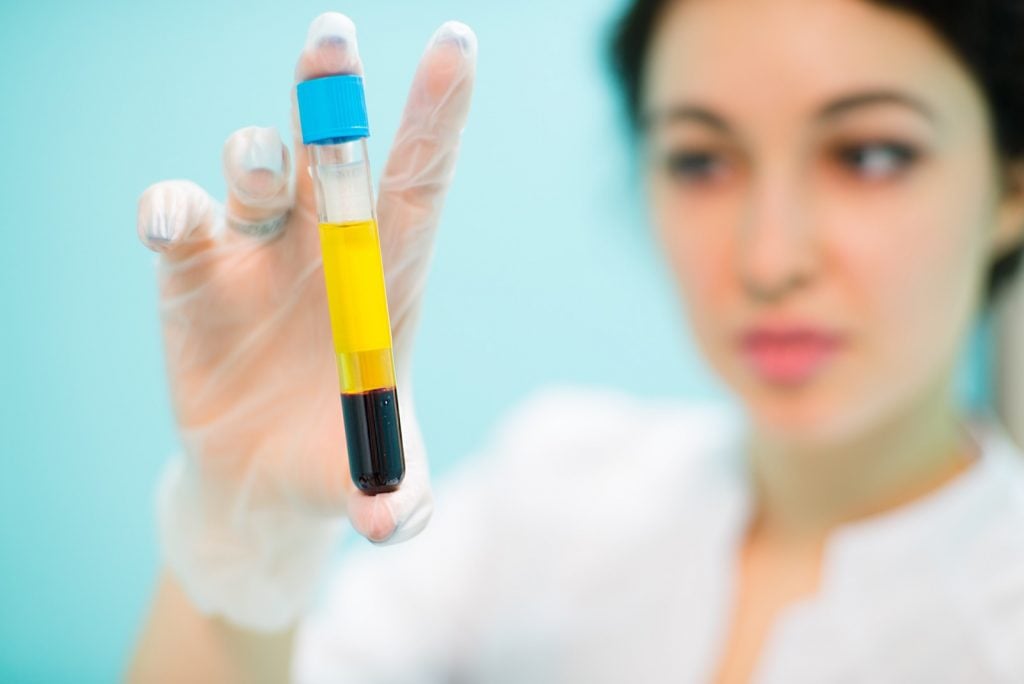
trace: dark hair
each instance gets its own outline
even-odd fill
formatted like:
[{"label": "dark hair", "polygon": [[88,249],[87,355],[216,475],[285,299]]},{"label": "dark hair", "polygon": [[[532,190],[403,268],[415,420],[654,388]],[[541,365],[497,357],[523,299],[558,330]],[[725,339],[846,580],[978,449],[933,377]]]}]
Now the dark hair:
[{"label": "dark hair", "polygon": [[[979,83],[988,103],[998,158],[1004,165],[1012,160],[1024,160],[1024,0],[866,0],[877,4],[908,12],[926,21],[949,46]],[[611,67],[624,95],[626,114],[633,131],[638,132],[642,126],[643,69],[649,47],[659,17],[672,0],[633,0],[614,28],[610,48]],[[990,303],[1017,271],[1024,251],[1024,246],[1019,246],[995,260],[990,268],[986,286],[987,299]]]}]

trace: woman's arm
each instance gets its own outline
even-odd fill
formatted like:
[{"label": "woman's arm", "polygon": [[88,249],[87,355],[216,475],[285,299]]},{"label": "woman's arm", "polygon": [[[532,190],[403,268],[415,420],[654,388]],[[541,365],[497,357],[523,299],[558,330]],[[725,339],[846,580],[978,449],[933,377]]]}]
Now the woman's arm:
[{"label": "woman's arm", "polygon": [[244,630],[218,618],[204,616],[192,605],[170,573],[165,571],[161,575],[152,607],[131,661],[126,679],[133,684],[156,682],[216,682],[221,683],[242,682],[287,682],[296,629],[269,634]]}]

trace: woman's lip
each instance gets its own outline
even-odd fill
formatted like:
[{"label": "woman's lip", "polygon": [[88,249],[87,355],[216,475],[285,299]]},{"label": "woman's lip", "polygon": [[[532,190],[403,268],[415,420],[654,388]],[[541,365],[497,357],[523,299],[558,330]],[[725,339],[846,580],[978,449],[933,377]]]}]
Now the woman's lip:
[{"label": "woman's lip", "polygon": [[740,349],[747,364],[756,375],[770,384],[792,386],[803,384],[817,374],[833,359],[844,343],[844,338],[839,334],[807,326],[765,327],[749,329],[740,336]]}]

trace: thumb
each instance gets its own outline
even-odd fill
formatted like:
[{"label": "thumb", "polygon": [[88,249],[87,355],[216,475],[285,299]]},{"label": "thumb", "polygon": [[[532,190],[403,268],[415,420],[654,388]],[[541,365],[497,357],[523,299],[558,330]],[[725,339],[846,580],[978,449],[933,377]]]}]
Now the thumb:
[{"label": "thumb", "polygon": [[399,488],[392,492],[370,495],[355,489],[347,501],[347,511],[349,519],[356,530],[372,542],[381,545],[388,545],[405,541],[419,534],[426,526],[433,512],[433,501],[426,450],[411,398],[411,383],[399,388],[399,400],[402,419],[403,448],[405,453],[406,471],[405,476]]}]

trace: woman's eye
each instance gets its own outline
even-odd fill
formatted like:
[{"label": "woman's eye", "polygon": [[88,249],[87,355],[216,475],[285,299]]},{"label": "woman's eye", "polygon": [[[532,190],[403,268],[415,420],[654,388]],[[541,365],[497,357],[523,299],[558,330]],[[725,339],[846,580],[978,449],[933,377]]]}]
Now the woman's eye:
[{"label": "woman's eye", "polygon": [[668,154],[665,159],[665,168],[669,176],[674,179],[692,182],[705,180],[713,176],[721,170],[723,163],[719,155],[706,151],[681,151]]},{"label": "woman's eye", "polygon": [[859,175],[869,178],[878,178],[896,175],[910,166],[919,156],[915,149],[902,143],[886,142],[845,146],[838,149],[838,156],[841,163],[855,171]]}]

